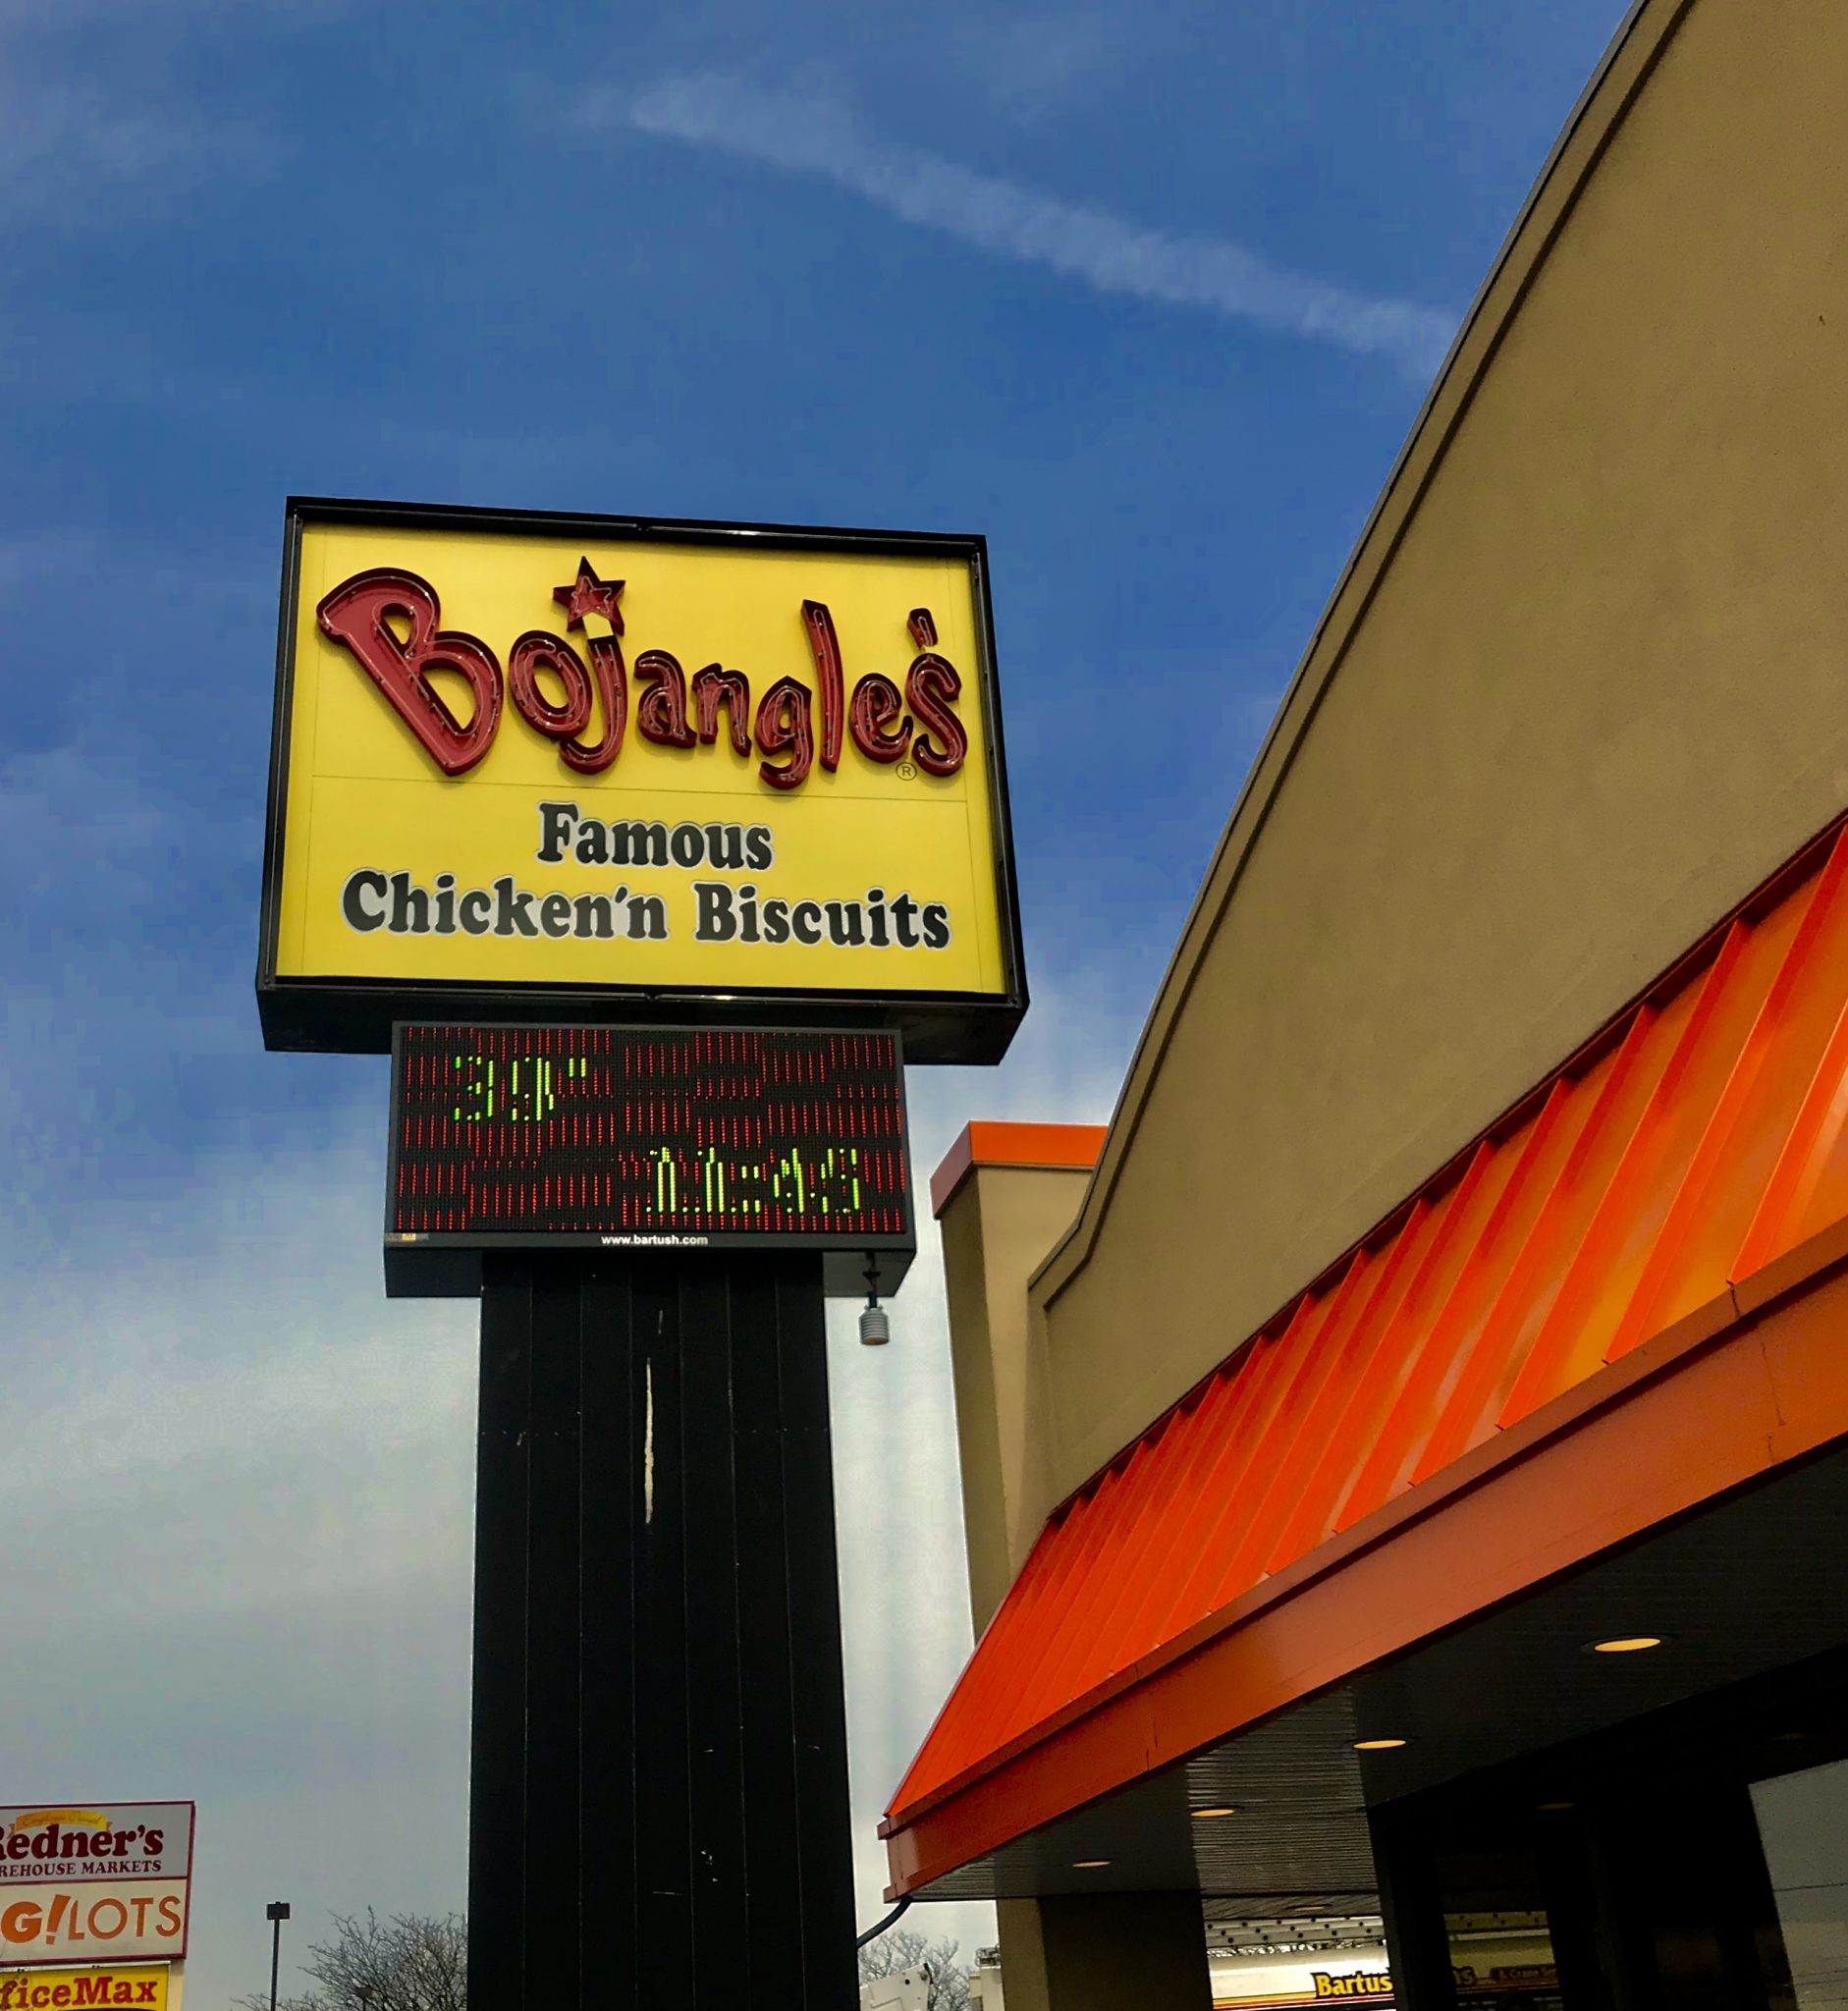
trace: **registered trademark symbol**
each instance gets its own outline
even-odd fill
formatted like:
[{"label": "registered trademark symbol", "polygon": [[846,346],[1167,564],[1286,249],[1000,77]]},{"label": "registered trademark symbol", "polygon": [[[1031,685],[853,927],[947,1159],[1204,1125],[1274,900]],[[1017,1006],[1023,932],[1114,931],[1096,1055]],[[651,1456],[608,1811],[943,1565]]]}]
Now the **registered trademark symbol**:
[{"label": "registered trademark symbol", "polygon": [[917,772],[916,765],[909,761],[904,761],[897,766],[897,773],[899,779],[907,782],[915,779]]}]

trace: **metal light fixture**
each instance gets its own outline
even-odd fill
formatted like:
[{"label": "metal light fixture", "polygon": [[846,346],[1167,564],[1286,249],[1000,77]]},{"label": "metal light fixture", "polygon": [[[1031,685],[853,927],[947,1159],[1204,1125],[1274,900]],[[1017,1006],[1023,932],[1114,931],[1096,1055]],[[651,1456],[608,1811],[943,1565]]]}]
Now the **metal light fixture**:
[{"label": "metal light fixture", "polygon": [[291,1907],[289,1902],[269,1902],[266,1908],[266,1918],[272,1925],[272,1969],[270,1998],[270,2011],[276,2011],[278,1986],[280,1947],[280,1929],[283,1922],[291,1918]]},{"label": "metal light fixture", "polygon": [[879,1303],[877,1259],[869,1254],[865,1276],[868,1286],[868,1299],[858,1318],[858,1338],[863,1345],[874,1346],[887,1344],[891,1338],[889,1316]]}]

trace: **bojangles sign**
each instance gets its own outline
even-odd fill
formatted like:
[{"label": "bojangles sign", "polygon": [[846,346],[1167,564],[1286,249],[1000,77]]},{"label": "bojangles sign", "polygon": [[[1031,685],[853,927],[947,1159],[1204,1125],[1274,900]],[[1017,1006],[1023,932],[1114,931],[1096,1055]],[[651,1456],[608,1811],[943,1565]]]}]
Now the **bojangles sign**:
[{"label": "bojangles sign", "polygon": [[392,1018],[447,1013],[634,1019],[639,1001],[663,1010],[815,1018],[820,1013],[902,1021],[914,1059],[980,1060],[1000,1055],[1024,1005],[981,540],[683,526],[298,502],[290,513],[259,995],[271,1046],[385,1047]]}]

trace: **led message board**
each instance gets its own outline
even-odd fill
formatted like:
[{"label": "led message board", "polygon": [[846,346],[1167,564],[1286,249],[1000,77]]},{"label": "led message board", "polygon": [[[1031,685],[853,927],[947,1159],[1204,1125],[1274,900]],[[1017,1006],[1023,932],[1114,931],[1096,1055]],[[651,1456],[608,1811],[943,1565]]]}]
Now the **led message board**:
[{"label": "led message board", "polygon": [[798,530],[295,500],[289,508],[257,994],[269,1047],[383,1052],[396,1020],[718,1021],[899,1027],[912,1060],[998,1060],[1026,1006],[983,540],[972,537]]},{"label": "led message board", "polygon": [[485,1249],[812,1249],[824,1252],[830,1292],[862,1292],[869,1255],[877,1257],[882,1296],[896,1288],[915,1249],[899,1037],[890,1032],[408,1024],[396,1029],[385,1261],[391,1295],[466,1295],[477,1288]]}]

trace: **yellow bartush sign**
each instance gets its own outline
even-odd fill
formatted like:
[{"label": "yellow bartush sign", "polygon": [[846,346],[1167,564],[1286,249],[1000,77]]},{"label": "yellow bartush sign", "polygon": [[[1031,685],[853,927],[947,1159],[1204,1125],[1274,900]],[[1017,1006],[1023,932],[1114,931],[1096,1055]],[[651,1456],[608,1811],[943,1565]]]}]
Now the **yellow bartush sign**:
[{"label": "yellow bartush sign", "polygon": [[1025,1006],[982,541],[291,502],[258,993],[271,1047],[385,1048],[393,1019],[441,1013],[582,1020],[656,1017],[901,1024],[912,1060],[996,1059]]}]

